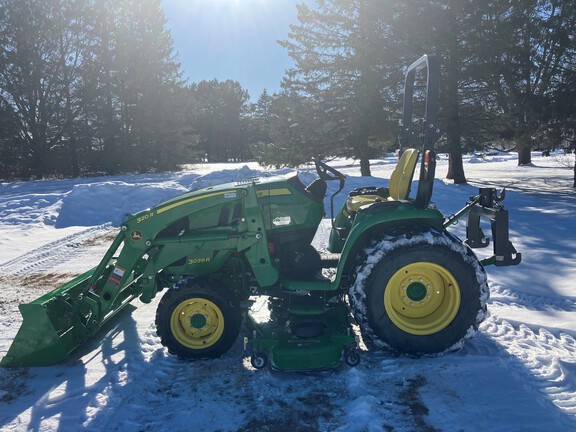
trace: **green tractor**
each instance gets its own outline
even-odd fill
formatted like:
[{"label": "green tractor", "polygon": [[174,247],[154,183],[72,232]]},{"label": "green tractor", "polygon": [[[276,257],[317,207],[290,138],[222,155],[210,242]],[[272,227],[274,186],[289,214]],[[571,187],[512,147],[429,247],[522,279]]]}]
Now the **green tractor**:
[{"label": "green tractor", "polygon": [[[324,215],[324,202],[328,181],[338,182],[338,192],[343,190],[346,176],[319,160],[315,161],[318,178],[305,187],[297,176],[254,178],[190,192],[127,218],[101,262],[93,269],[31,303],[19,305],[24,321],[6,356],[2,359],[1,366],[43,366],[59,362],[101,329],[102,325],[137,297],[146,304],[161,290],[168,288],[159,303],[156,314],[157,334],[170,353],[185,359],[216,358],[227,352],[238,339],[243,323],[248,328],[244,339],[245,351],[255,368],[271,367],[280,370],[315,370],[336,367],[344,362],[354,367],[359,361],[358,338],[352,327],[355,319],[366,345],[412,355],[435,354],[455,349],[472,336],[485,315],[488,292],[484,264],[507,265],[518,264],[522,258],[508,239],[508,216],[495,189],[481,189],[457,215],[447,218],[430,203],[435,171],[434,145],[440,134],[435,120],[439,66],[435,58],[424,56],[409,67],[406,75],[402,143],[405,149],[391,177],[388,188],[365,187],[352,190],[335,216],[332,210],[332,224],[327,253],[317,251],[311,244]],[[414,84],[417,71],[425,71],[427,79],[425,123],[422,130],[414,130],[412,115]],[[480,262],[469,247],[485,247],[490,243],[480,228],[480,218],[490,219],[494,256]],[[447,227],[467,214],[467,239],[463,242],[447,231]],[[417,160],[421,160],[416,198],[408,197]],[[267,300],[268,317],[261,319],[252,311],[255,301]]]}]

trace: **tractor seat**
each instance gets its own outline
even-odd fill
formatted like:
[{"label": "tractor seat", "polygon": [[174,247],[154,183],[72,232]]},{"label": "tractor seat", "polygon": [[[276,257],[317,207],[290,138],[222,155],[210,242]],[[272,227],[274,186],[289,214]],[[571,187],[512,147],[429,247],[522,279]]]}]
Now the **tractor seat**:
[{"label": "tractor seat", "polygon": [[405,150],[396,165],[390,177],[388,188],[366,188],[366,193],[351,194],[346,201],[346,207],[349,212],[355,212],[362,207],[376,202],[391,201],[402,201],[407,199],[410,192],[410,188],[414,174],[419,154],[418,150],[410,148]]}]

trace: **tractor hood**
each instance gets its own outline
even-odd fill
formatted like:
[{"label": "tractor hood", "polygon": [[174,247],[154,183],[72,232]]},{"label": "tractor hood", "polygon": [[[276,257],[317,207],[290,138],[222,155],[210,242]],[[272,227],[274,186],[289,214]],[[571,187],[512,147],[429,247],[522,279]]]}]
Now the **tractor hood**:
[{"label": "tractor hood", "polygon": [[[183,194],[168,200],[157,206],[161,208],[166,205],[170,205],[177,202],[191,198],[195,198],[205,196],[211,196],[229,191],[231,194],[235,191],[251,186],[255,186],[258,191],[263,190],[267,190],[276,185],[280,185],[289,181],[294,183],[299,180],[297,174],[292,173],[283,176],[261,177],[253,177],[242,180],[215,185],[199,189]],[[230,198],[233,198],[232,194]]]}]

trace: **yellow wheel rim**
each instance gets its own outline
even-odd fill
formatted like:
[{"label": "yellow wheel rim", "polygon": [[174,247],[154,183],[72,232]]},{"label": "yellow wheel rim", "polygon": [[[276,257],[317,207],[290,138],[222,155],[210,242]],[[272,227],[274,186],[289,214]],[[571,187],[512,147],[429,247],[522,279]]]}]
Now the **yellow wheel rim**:
[{"label": "yellow wheel rim", "polygon": [[384,295],[384,303],[385,309],[392,322],[403,331],[416,335],[429,335],[440,331],[450,324],[458,312],[461,300],[459,287],[453,275],[443,267],[430,262],[416,262],[403,267],[396,272],[387,283]]},{"label": "yellow wheel rim", "polygon": [[174,310],[171,316],[170,323],[172,334],[179,343],[188,348],[195,349],[205,349],[215,344],[222,336],[224,329],[224,318],[221,310],[216,304],[209,300],[202,298],[191,298],[180,303]]}]

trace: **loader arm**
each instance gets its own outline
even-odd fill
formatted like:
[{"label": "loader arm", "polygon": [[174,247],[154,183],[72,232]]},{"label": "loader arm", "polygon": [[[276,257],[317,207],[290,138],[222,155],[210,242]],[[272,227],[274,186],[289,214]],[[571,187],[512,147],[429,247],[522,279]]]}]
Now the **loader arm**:
[{"label": "loader arm", "polygon": [[[244,215],[232,225],[189,230],[182,234],[161,237],[159,233],[183,217],[198,211],[198,200],[184,197],[177,201],[134,216],[121,226],[121,231],[124,235],[124,246],[107,280],[102,289],[103,297],[113,298],[121,289],[121,285],[115,278],[127,276],[139,277],[138,284],[142,302],[149,303],[163,286],[159,287],[157,275],[164,269],[174,263],[186,259],[187,274],[214,274],[233,252],[243,252],[252,266],[252,270],[259,285],[266,286],[274,284],[278,278],[278,273],[272,263],[267,246],[267,238],[255,188],[250,186],[239,190],[214,193],[206,197],[208,207],[221,208],[224,204],[233,205],[240,200]],[[100,266],[105,265],[109,252]],[[237,198],[229,198],[233,193]],[[98,278],[96,273],[92,279]]]}]

